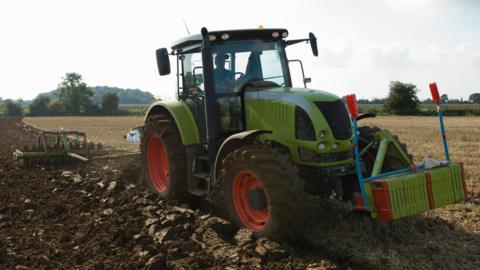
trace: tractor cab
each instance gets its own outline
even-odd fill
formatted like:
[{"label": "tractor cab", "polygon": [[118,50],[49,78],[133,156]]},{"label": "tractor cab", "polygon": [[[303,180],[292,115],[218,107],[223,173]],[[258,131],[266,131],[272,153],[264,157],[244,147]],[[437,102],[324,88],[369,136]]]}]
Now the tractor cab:
[{"label": "tractor cab", "polygon": [[[309,39],[286,41],[289,32],[285,29],[247,29],[245,30],[232,30],[208,32],[207,42],[203,41],[202,35],[193,35],[179,40],[173,43],[171,54],[176,55],[177,65],[177,94],[179,98],[187,103],[192,112],[199,127],[205,127],[205,94],[208,90],[215,99],[214,105],[217,117],[216,126],[220,137],[226,137],[235,133],[246,130],[244,100],[245,91],[259,91],[270,88],[279,87],[292,87],[289,64],[285,51],[286,46],[303,41],[311,42],[313,51],[316,52],[316,39],[312,33]],[[165,53],[164,49],[160,49],[160,58],[157,54],[160,73],[163,66],[169,66],[168,54]],[[200,136],[205,139],[207,134],[205,128],[200,128]],[[202,48],[205,49],[205,43],[208,43],[208,54],[202,54]],[[210,87],[207,86],[205,81],[209,81]]]}]

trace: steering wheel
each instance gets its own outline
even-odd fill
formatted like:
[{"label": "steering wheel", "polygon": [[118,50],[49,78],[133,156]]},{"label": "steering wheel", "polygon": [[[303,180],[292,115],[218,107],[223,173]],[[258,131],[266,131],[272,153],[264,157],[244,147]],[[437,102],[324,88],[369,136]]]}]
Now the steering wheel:
[{"label": "steering wheel", "polygon": [[240,79],[246,76],[245,75],[245,74],[241,72],[236,72],[234,73],[234,77],[237,75],[239,75],[238,79]]},{"label": "steering wheel", "polygon": [[263,80],[261,78],[255,77],[242,77],[237,80],[236,85],[235,87],[236,91],[242,90],[245,86],[253,81]]}]

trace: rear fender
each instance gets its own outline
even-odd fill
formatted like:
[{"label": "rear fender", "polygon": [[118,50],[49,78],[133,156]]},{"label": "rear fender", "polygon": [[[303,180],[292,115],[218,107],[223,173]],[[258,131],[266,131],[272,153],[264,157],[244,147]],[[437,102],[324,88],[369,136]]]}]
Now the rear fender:
[{"label": "rear fender", "polygon": [[145,120],[150,116],[159,113],[163,111],[167,111],[171,115],[175,122],[181,136],[182,142],[185,145],[196,144],[200,143],[199,132],[196,123],[192,114],[190,110],[187,106],[183,101],[155,101],[149,108],[146,115]]},{"label": "rear fender", "polygon": [[248,144],[251,144],[255,138],[262,134],[271,133],[273,131],[263,130],[250,130],[242,132],[232,135],[225,140],[220,147],[215,160],[214,175],[214,184],[219,184],[219,173],[221,168],[222,160],[231,152],[238,148]]}]

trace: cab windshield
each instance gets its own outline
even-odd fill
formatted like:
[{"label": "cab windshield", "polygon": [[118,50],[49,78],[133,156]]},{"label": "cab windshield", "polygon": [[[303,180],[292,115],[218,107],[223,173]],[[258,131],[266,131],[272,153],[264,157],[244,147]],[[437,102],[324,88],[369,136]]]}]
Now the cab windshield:
[{"label": "cab windshield", "polygon": [[217,93],[228,92],[239,92],[245,83],[255,81],[261,81],[272,82],[268,85],[287,86],[291,85],[289,77],[284,49],[281,43],[277,41],[245,40],[241,41],[231,41],[220,44],[213,45],[214,75],[215,88]]}]

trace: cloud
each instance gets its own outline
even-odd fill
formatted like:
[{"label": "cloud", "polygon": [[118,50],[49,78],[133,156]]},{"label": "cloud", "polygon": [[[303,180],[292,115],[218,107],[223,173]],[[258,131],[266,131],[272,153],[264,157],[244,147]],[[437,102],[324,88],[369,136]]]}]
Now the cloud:
[{"label": "cloud", "polygon": [[389,0],[385,3],[392,9],[398,12],[404,12],[422,14],[428,14],[440,12],[448,12],[452,11],[452,9],[456,10],[465,9],[480,9],[480,1],[476,0],[455,0],[457,1],[449,0]]},{"label": "cloud", "polygon": [[456,51],[458,55],[458,58],[469,63],[473,68],[480,69],[480,42],[470,41],[466,41],[461,43],[457,46]]},{"label": "cloud", "polygon": [[372,44],[367,46],[365,50],[364,50],[369,60],[374,66],[378,68],[393,69],[402,69],[411,67],[413,65],[413,61],[411,57],[411,51],[409,47],[404,43],[400,42],[395,43],[381,44]]},{"label": "cloud", "polygon": [[420,16],[425,16],[434,15],[440,13],[444,10],[444,6],[441,2],[445,2],[442,0],[388,0],[386,3],[389,8],[398,13],[405,14],[410,14]]},{"label": "cloud", "polygon": [[321,65],[326,66],[339,68],[347,66],[350,62],[353,56],[353,49],[351,45],[347,45],[342,48],[338,49],[333,49],[329,48],[319,49],[319,54],[318,58]]}]

